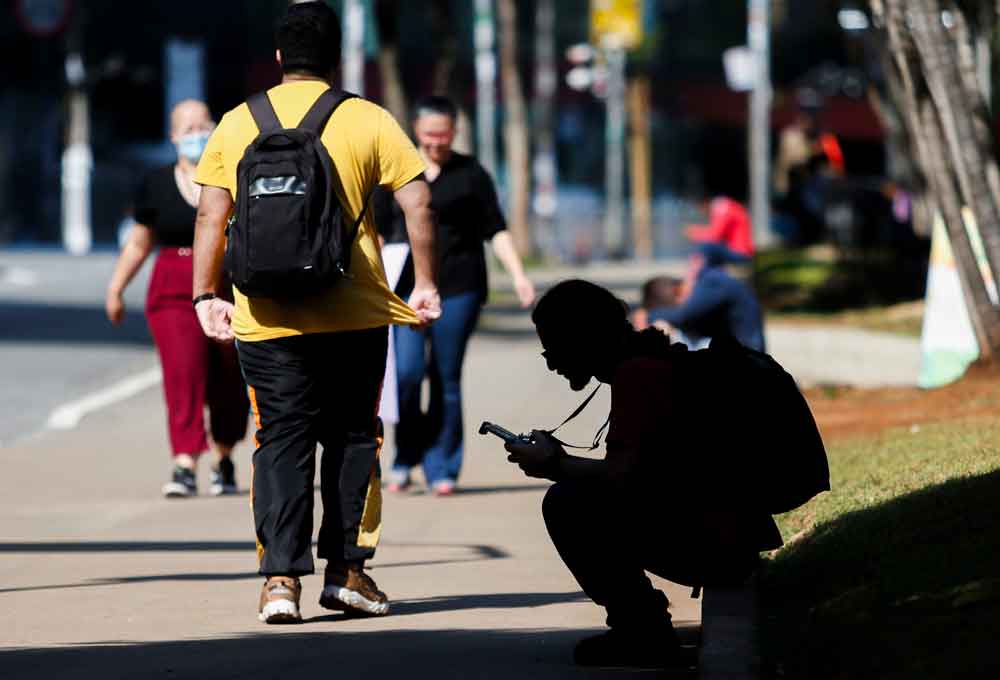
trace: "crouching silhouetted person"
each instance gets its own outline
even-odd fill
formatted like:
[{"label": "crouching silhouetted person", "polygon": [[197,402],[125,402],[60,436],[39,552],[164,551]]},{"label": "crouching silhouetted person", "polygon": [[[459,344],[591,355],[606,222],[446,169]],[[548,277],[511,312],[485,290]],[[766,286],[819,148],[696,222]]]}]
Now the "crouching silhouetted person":
[{"label": "crouching silhouetted person", "polygon": [[[587,666],[673,667],[686,664],[672,624],[666,596],[654,588],[643,570],[694,588],[745,583],[757,566],[760,552],[780,547],[782,539],[770,514],[801,503],[829,486],[826,458],[810,412],[791,378],[771,358],[726,339],[715,339],[711,349],[692,353],[653,328],[639,333],[630,326],[624,304],[607,290],[577,279],[558,284],[539,301],[533,315],[548,367],[566,378],[574,390],[582,390],[593,378],[611,385],[612,404],[604,459],[570,456],[551,434],[535,430],[530,443],[508,443],[509,458],[530,476],[555,480],[542,502],[545,523],[557,551],[586,594],[606,609],[609,632],[580,641],[574,651],[574,662]],[[767,454],[793,446],[811,453],[801,458],[798,453]],[[767,410],[755,408],[753,394],[770,401]],[[776,409],[790,426],[774,427]]]}]

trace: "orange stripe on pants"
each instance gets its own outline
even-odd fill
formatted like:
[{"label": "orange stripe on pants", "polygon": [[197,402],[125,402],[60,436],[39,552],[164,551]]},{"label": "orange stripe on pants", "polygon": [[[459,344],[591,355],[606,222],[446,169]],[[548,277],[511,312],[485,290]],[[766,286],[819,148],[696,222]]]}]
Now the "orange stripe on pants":
[{"label": "orange stripe on pants", "polygon": [[[248,386],[248,391],[255,424],[258,431],[261,427],[261,419],[256,397],[256,391],[252,386]],[[250,498],[251,511],[253,512],[255,467],[251,461],[251,481],[249,498]],[[264,548],[257,537],[255,532],[256,551],[259,565],[263,559]],[[256,430],[253,437],[256,449],[260,447],[259,441]]]}]

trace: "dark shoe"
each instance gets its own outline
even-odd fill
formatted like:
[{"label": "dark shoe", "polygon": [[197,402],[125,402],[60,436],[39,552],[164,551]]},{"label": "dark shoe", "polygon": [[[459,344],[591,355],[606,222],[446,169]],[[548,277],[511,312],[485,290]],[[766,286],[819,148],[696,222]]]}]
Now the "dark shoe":
[{"label": "dark shoe", "polygon": [[215,496],[236,494],[238,491],[235,475],[235,468],[232,460],[228,457],[224,457],[219,460],[218,466],[212,470],[209,494]]},{"label": "dark shoe", "polygon": [[370,616],[380,616],[388,614],[389,604],[387,596],[379,590],[373,579],[365,573],[362,565],[354,564],[350,565],[330,563],[325,570],[324,587],[319,602],[323,608]]},{"label": "dark shoe", "polygon": [[583,639],[574,647],[573,660],[576,665],[588,667],[612,668],[665,669],[685,669],[693,667],[696,663],[694,655],[686,652],[679,643],[672,626],[655,631],[623,630],[612,629],[602,634]]},{"label": "dark shoe", "polygon": [[162,489],[163,495],[168,498],[172,498],[189,497],[197,495],[197,490],[196,479],[194,470],[183,467],[179,465],[175,465],[172,475],[171,481],[164,485]]},{"label": "dark shoe", "polygon": [[298,578],[283,576],[273,576],[267,578],[261,592],[259,604],[259,621],[270,624],[295,623],[301,622],[301,616],[299,608],[301,593],[301,583]]}]

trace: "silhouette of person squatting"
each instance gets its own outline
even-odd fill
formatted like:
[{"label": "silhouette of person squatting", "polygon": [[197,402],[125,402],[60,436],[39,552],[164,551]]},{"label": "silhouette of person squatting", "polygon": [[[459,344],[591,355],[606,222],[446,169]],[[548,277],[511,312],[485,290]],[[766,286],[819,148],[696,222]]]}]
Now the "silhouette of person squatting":
[{"label": "silhouette of person squatting", "polygon": [[653,587],[643,570],[687,586],[735,585],[745,582],[758,565],[759,552],[779,547],[783,542],[765,501],[757,504],[742,461],[760,438],[748,419],[760,416],[745,404],[750,386],[744,374],[728,370],[730,358],[745,350],[736,343],[694,353],[654,328],[639,332],[630,325],[625,304],[604,288],[579,279],[559,283],[540,299],[532,315],[548,368],[564,377],[575,391],[583,390],[592,379],[611,385],[612,401],[604,459],[573,456],[548,432],[535,430],[529,439],[506,443],[509,458],[529,476],[554,480],[541,505],[545,524],[558,553],[588,597],[607,610],[608,632],[578,642],[573,655],[578,665],[667,668],[687,665],[672,624],[666,595]]}]

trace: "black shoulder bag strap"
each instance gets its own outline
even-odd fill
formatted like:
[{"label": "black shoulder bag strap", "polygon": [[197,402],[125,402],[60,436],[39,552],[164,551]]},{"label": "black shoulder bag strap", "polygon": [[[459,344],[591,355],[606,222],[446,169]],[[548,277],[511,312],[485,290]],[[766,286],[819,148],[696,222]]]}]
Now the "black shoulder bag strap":
[{"label": "black shoulder bag strap", "polygon": [[[330,88],[321,94],[307,112],[299,124],[299,129],[308,130],[321,137],[331,117],[341,104],[350,99],[357,98],[355,94]],[[371,195],[369,194],[365,199],[362,209],[353,225],[351,241],[355,238],[368,208]]]},{"label": "black shoulder bag strap", "polygon": [[283,128],[278,118],[266,91],[255,94],[247,101],[248,107],[256,125],[260,133],[269,132]]},{"label": "black shoulder bag strap", "polygon": [[611,414],[598,431],[595,436],[591,446],[582,446],[570,445],[562,441],[554,436],[556,432],[583,412],[596,396],[602,386],[598,384],[594,391],[586,399],[573,413],[554,429],[545,432],[552,437],[554,441],[566,448],[590,451],[594,451],[601,445],[603,437],[610,423]]},{"label": "black shoulder bag strap", "polygon": [[357,97],[353,94],[335,90],[331,88],[322,93],[307,112],[299,124],[299,129],[312,131],[316,136],[321,136],[330,118],[337,108],[346,100]]}]

